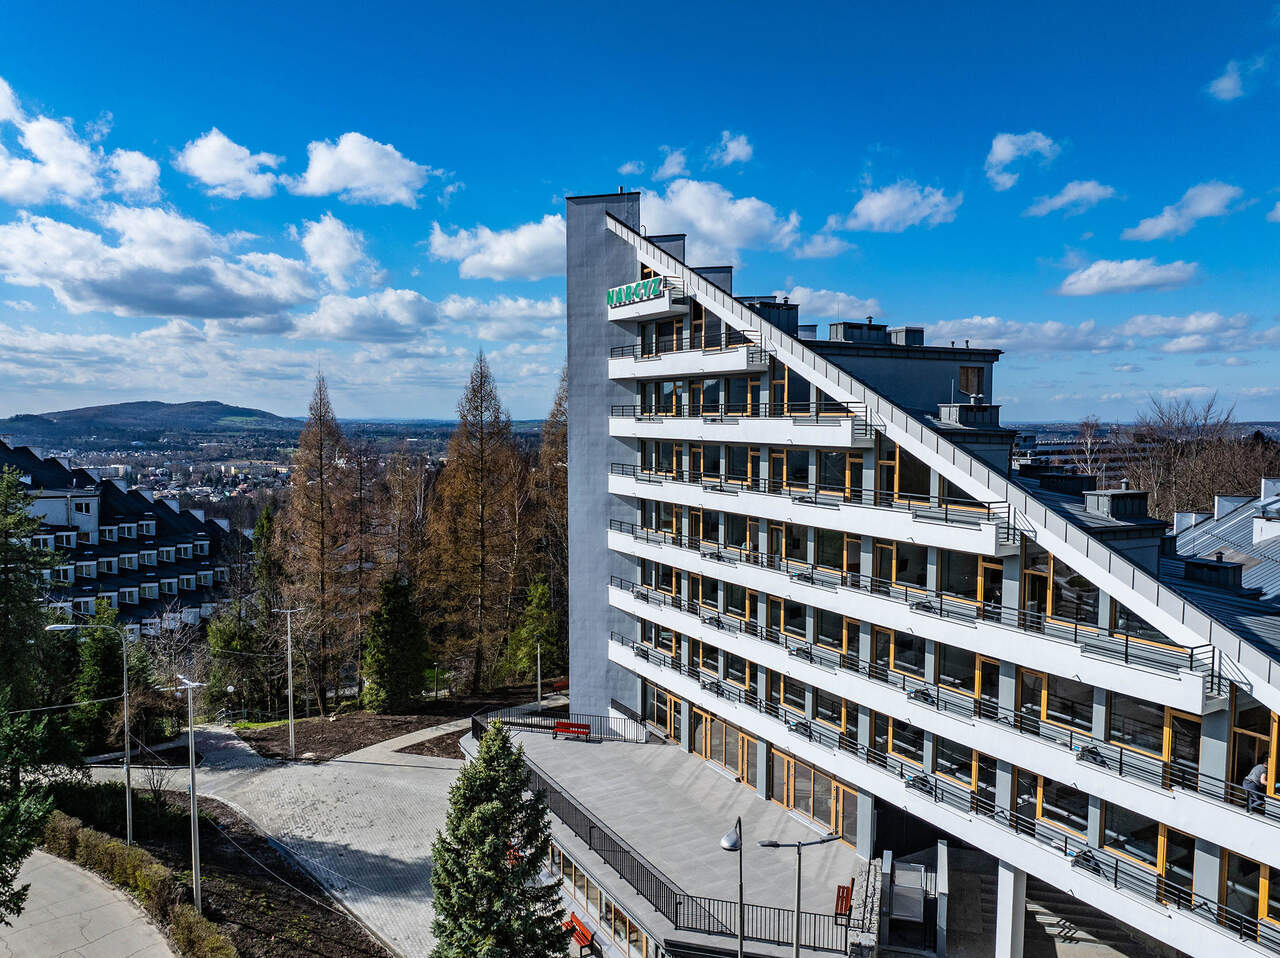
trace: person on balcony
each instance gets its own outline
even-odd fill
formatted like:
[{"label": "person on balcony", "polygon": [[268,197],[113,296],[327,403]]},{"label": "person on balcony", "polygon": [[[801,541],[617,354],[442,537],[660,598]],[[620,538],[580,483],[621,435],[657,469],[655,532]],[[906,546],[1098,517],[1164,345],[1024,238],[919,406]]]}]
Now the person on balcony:
[{"label": "person on balcony", "polygon": [[1247,775],[1242,784],[1247,796],[1247,809],[1250,813],[1256,811],[1265,813],[1265,801],[1268,779],[1266,764],[1258,764]]}]

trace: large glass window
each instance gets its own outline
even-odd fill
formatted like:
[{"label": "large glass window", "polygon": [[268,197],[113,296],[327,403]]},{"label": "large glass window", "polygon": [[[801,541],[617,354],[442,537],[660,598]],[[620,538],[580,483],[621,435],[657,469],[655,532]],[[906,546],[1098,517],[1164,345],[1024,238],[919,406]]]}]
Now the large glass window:
[{"label": "large glass window", "polygon": [[935,643],[936,654],[938,662],[938,683],[971,695],[976,694],[976,680],[977,658],[974,652],[959,647]]},{"label": "large glass window", "polygon": [[1051,602],[1052,616],[1061,619],[1067,619],[1078,622],[1094,624],[1098,623],[1099,589],[1084,576],[1076,572],[1059,558],[1053,557],[1053,594]]},{"label": "large glass window", "polygon": [[818,608],[815,612],[815,640],[818,645],[838,651],[845,652],[845,638],[844,617],[836,613]]},{"label": "large glass window", "polygon": [[897,469],[897,493],[900,498],[926,499],[930,498],[930,470],[925,464],[899,447]]},{"label": "large glass window", "polygon": [[899,757],[917,764],[922,764],[924,757],[924,731],[900,719],[890,719],[890,751]]},{"label": "large glass window", "polygon": [[798,637],[807,637],[807,624],[806,605],[789,600],[783,600],[783,630]]},{"label": "large glass window", "polygon": [[726,477],[732,480],[737,480],[743,482],[747,481],[749,477],[749,449],[745,446],[730,445],[726,447]]},{"label": "large glass window", "polygon": [[1086,832],[1088,820],[1088,797],[1086,793],[1048,778],[1040,777],[1040,795],[1039,818],[1082,834]]},{"label": "large glass window", "polygon": [[786,558],[802,562],[808,562],[808,527],[790,523],[786,523],[785,528],[784,546]]},{"label": "large glass window", "polygon": [[978,599],[978,571],[979,557],[973,554],[945,550],[942,555],[943,576],[941,590],[948,593],[975,601]]},{"label": "large glass window", "polygon": [[725,599],[725,608],[728,613],[740,618],[747,618],[747,591],[744,586],[733,583],[724,583],[723,588]]},{"label": "large glass window", "polygon": [[810,453],[808,449],[797,449],[791,448],[786,451],[786,481],[789,486],[808,486],[810,481]]},{"label": "large glass window", "polygon": [[815,529],[816,561],[817,565],[827,568],[842,571],[844,567],[845,545],[845,534],[841,532],[823,529]]},{"label": "large glass window", "polygon": [[915,544],[898,542],[896,546],[895,568],[894,572],[896,583],[923,588],[927,586],[927,547]]},{"label": "large glass window", "polygon": [[782,697],[782,704],[795,711],[804,712],[806,705],[806,684],[793,679],[786,678],[783,682]]},{"label": "large glass window", "polygon": [[972,787],[973,780],[974,749],[935,734],[935,771],[961,782]]},{"label": "large glass window", "polygon": [[741,548],[750,548],[747,517],[741,515],[726,513],[724,517],[725,535],[725,544]]},{"label": "large glass window", "polygon": [[1104,829],[1104,845],[1139,861],[1143,864],[1154,868],[1158,863],[1160,827],[1158,822],[1123,807],[1108,803],[1105,808]]},{"label": "large glass window", "polygon": [[840,697],[820,689],[815,689],[815,714],[818,719],[843,731],[845,727],[845,717],[844,700]]},{"label": "large glass window", "polygon": [[906,633],[899,632],[894,634],[892,668],[897,671],[919,677],[924,677],[925,671],[925,646],[926,640],[922,637]]},{"label": "large glass window", "polygon": [[1165,707],[1159,704],[1120,693],[1112,692],[1109,696],[1108,739],[1114,743],[1142,750],[1164,758],[1164,739]]},{"label": "large glass window", "polygon": [[1044,707],[1043,718],[1056,723],[1085,731],[1091,731],[1094,690],[1092,686],[1065,677],[1049,675]]},{"label": "large glass window", "polygon": [[744,687],[749,686],[750,672],[749,664],[745,658],[731,653],[725,652],[725,675],[728,680]]}]

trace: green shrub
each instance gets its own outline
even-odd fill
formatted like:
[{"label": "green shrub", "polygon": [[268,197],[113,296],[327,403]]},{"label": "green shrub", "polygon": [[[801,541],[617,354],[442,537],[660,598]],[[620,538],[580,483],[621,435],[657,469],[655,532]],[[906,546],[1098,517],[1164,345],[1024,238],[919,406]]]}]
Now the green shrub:
[{"label": "green shrub", "polygon": [[108,843],[114,841],[108,836],[91,828],[80,828],[76,838],[76,862],[82,866],[100,874],[103,874],[103,863],[105,859],[105,849]]},{"label": "green shrub", "polygon": [[153,863],[137,868],[134,879],[137,895],[148,912],[159,921],[165,921],[178,898],[178,888],[175,876],[172,870],[158,863]]},{"label": "green shrub", "polygon": [[171,909],[172,932],[173,938],[182,954],[191,958],[238,958],[238,952],[228,938],[219,932],[216,925],[198,914],[192,905],[182,904]]},{"label": "green shrub", "polygon": [[74,860],[76,856],[76,840],[78,831],[84,826],[80,820],[54,809],[46,821],[44,836],[44,847],[50,853],[68,859]]}]

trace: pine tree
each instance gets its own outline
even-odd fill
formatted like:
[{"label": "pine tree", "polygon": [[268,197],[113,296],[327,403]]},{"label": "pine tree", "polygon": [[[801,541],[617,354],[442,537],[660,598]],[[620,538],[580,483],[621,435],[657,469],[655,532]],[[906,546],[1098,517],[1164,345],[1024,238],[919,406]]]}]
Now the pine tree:
[{"label": "pine tree", "polygon": [[508,674],[518,680],[527,680],[536,673],[539,647],[542,651],[544,666],[550,670],[558,667],[557,646],[559,623],[556,611],[552,606],[550,590],[545,576],[539,574],[528,590],[528,596],[521,620],[510,639],[505,659],[505,666]]},{"label": "pine tree", "polygon": [[521,506],[525,496],[526,471],[512,431],[510,417],[502,405],[491,370],[482,352],[477,356],[468,385],[458,405],[459,423],[448,445],[446,466],[437,482],[429,526],[434,555],[436,601],[442,609],[447,624],[450,653],[470,675],[471,692],[480,690],[495,658],[495,644],[507,636],[513,615],[512,591],[519,578],[513,575],[512,557],[518,554]]},{"label": "pine tree", "polygon": [[551,835],[545,792],[525,796],[528,780],[522,748],[514,748],[502,722],[494,720],[480,742],[477,759],[465,764],[451,789],[444,831],[437,835],[432,851],[436,947],[431,958],[564,958],[569,934],[562,926],[565,916],[556,884],[543,884],[538,873],[549,855]]},{"label": "pine tree", "polygon": [[365,705],[373,711],[389,713],[406,713],[422,690],[426,666],[424,633],[412,587],[398,576],[393,575],[382,582],[377,591],[377,604],[369,620],[364,655]]},{"label": "pine tree", "polygon": [[284,564],[287,571],[289,600],[304,610],[304,615],[294,623],[304,640],[294,645],[302,654],[322,714],[327,714],[329,693],[338,698],[341,667],[350,659],[349,624],[342,619],[343,570],[349,560],[346,554],[346,517],[350,479],[346,464],[350,449],[332,408],[323,375],[318,375],[307,422],[301,432],[292,465],[292,491],[283,519],[280,542],[286,545]]},{"label": "pine tree", "polygon": [[41,520],[30,511],[33,500],[24,490],[17,469],[7,468],[0,470],[0,660],[6,664],[2,684],[12,690],[14,709],[35,703],[33,697],[40,678],[36,675],[32,653],[60,643],[57,635],[42,632],[47,618],[43,606],[43,584],[40,572],[51,565],[53,555],[30,547],[31,536],[38,531]]},{"label": "pine tree", "polygon": [[9,689],[0,689],[0,924],[11,925],[9,919],[22,913],[30,885],[17,885],[17,876],[22,864],[41,839],[43,824],[51,805],[44,779],[37,771],[45,766],[50,739],[57,736],[57,730],[52,727],[48,717],[34,718],[30,715],[9,715],[13,700]]},{"label": "pine tree", "polygon": [[[78,705],[73,711],[73,725],[86,751],[91,753],[102,751],[106,745],[124,741],[111,736],[111,732],[122,720],[117,721],[115,713],[123,711],[119,700],[123,690],[123,651],[121,636],[115,629],[117,613],[103,600],[98,600],[95,617],[87,625],[92,627],[77,631],[80,642],[80,666],[76,682],[74,700],[91,704]],[[135,675],[131,673],[131,687],[135,685]]]}]

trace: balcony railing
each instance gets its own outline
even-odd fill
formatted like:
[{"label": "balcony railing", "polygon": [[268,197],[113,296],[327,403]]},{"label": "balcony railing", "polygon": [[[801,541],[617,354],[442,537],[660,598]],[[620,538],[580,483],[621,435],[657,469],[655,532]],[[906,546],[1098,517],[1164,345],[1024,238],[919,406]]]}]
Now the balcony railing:
[{"label": "balcony railing", "polygon": [[855,438],[871,438],[874,431],[865,417],[865,409],[859,406],[826,399],[818,401],[769,403],[761,402],[692,403],[687,402],[661,409],[656,406],[636,405],[612,405],[609,414],[615,418],[656,419],[671,418],[701,418],[705,420],[751,418],[763,418],[803,420],[807,423],[852,418]]},{"label": "balcony railing", "polygon": [[751,708],[779,723],[779,731],[825,747],[867,765],[895,775],[910,788],[934,802],[966,814],[981,817],[1024,838],[1058,852],[1096,879],[1159,905],[1184,911],[1199,919],[1219,926],[1238,939],[1257,942],[1268,950],[1280,954],[1280,927],[1228,908],[1122,856],[1097,847],[1042,820],[997,806],[994,801],[889,753],[858,743],[855,739],[810,719],[799,718],[785,709],[735,685],[706,677],[694,666],[682,666],[666,653],[628,641],[636,655],[649,663],[692,679],[709,695]]},{"label": "balcony railing", "polygon": [[992,603],[981,603],[965,597],[852,572],[844,572],[743,547],[706,543],[683,536],[643,529],[633,524],[611,519],[610,529],[629,534],[638,541],[668,545],[698,553],[702,558],[730,565],[744,563],[786,575],[789,579],[828,590],[849,589],[907,604],[911,610],[939,618],[975,622],[980,620],[1078,646],[1084,653],[1139,666],[1170,672],[1187,670],[1202,676],[1208,689],[1220,689],[1223,680],[1217,669],[1215,649],[1209,645],[1187,648],[1162,645],[1107,631],[1095,625],[1052,618],[1040,613]]},{"label": "balcony railing", "polygon": [[745,345],[753,345],[752,340],[737,330],[730,328],[719,333],[705,333],[700,344],[687,334],[680,336],[659,336],[647,342],[610,347],[610,358],[653,358],[672,353],[688,351],[705,351],[723,349],[732,349]]},{"label": "balcony railing", "polygon": [[830,508],[848,504],[907,511],[915,518],[952,524],[973,525],[996,523],[1001,543],[1015,542],[1017,537],[1008,503],[981,503],[974,500],[934,496],[904,496],[893,491],[858,488],[815,482],[790,482],[759,476],[749,477],[683,470],[666,472],[644,469],[633,464],[614,462],[609,469],[612,474],[649,482],[675,482],[697,486],[702,489],[721,492],[753,492],[784,497],[794,502]]},{"label": "balcony railing", "polygon": [[[526,756],[524,760],[529,776],[528,789],[546,794],[549,810],[678,930],[721,936],[737,936],[737,902],[686,894],[678,885],[557,784],[535,763]],[[829,914],[802,912],[800,918],[800,946],[818,951],[848,954],[850,932],[863,930],[858,917],[849,921]],[[794,941],[795,916],[793,910],[747,903],[744,907],[744,936],[747,940],[777,945],[791,945]],[[507,726],[549,731],[555,722],[571,720],[565,713],[513,710],[472,716],[472,737],[478,742],[493,719],[500,718]],[[604,728],[619,720],[606,716],[573,715],[572,720]]]},{"label": "balcony railing", "polygon": [[[996,724],[1064,749],[1080,762],[1087,762],[1119,778],[1127,778],[1167,790],[1180,788],[1254,815],[1270,823],[1280,826],[1280,798],[1248,792],[1238,785],[1187,766],[1124,747],[1081,730],[1019,710],[1003,708],[993,701],[959,692],[953,688],[899,671],[756,623],[715,612],[691,602],[677,600],[665,593],[613,577],[610,583],[651,604],[665,604],[697,617],[702,624],[736,636],[780,647],[790,655],[831,673],[848,672],[899,690],[914,703],[967,721],[973,719]],[[1074,704],[1050,695],[1050,712],[1065,718]],[[611,638],[626,645],[635,641],[613,632]],[[1152,726],[1149,731],[1162,735],[1164,729]],[[1140,725],[1132,722],[1125,727]]]}]

